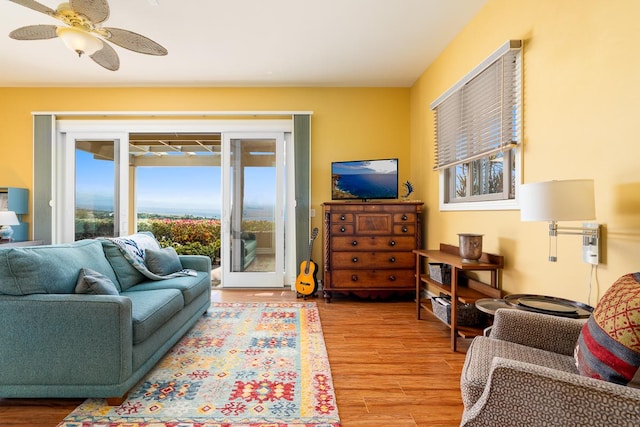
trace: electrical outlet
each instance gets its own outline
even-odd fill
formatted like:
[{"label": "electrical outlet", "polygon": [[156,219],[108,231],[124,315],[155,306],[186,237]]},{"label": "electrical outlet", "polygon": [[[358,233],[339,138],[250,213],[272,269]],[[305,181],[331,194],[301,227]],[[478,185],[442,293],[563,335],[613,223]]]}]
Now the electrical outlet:
[{"label": "electrical outlet", "polygon": [[316,210],[312,208],[311,210],[310,208],[310,217],[315,217],[316,215]]},{"label": "electrical outlet", "polygon": [[[582,258],[584,262],[590,264],[595,265],[599,265],[599,239],[589,236],[583,236],[582,253]],[[599,225],[596,223],[583,223],[583,227],[593,228],[597,228]]]}]

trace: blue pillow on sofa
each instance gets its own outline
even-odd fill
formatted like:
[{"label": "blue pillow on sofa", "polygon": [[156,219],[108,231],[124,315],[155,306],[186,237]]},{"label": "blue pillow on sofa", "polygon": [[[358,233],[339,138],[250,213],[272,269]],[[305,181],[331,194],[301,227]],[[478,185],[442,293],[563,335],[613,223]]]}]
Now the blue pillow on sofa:
[{"label": "blue pillow on sofa", "polygon": [[76,285],[75,292],[81,294],[106,295],[120,295],[114,283],[109,278],[102,274],[88,268],[82,268],[79,273],[78,280]]},{"label": "blue pillow on sofa", "polygon": [[177,253],[173,247],[168,247],[156,250],[148,249],[145,252],[145,264],[151,272],[160,276],[165,276],[182,270],[183,268]]}]

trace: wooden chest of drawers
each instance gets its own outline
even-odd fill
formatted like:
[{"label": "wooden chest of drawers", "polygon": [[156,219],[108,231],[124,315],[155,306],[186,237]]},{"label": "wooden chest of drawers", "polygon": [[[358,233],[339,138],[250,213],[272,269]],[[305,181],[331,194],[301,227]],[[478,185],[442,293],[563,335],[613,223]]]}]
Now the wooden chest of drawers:
[{"label": "wooden chest of drawers", "polygon": [[324,217],[323,254],[324,266],[323,283],[324,297],[329,303],[333,292],[353,293],[365,297],[374,297],[385,296],[395,292],[415,292],[415,256],[412,251],[421,247],[421,222],[422,202],[325,202],[323,206]]}]

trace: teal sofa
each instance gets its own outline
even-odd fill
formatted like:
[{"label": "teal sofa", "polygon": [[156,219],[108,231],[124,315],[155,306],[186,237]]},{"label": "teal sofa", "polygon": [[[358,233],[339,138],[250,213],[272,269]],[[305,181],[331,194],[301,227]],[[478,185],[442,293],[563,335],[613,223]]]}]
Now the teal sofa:
[{"label": "teal sofa", "polygon": [[[152,281],[135,268],[111,240],[85,240],[69,244],[0,249],[0,398],[111,398],[113,403],[121,399],[194,324],[208,310],[211,296],[211,260],[204,256],[179,256],[180,264],[193,275]],[[117,290],[111,294],[96,294],[76,293],[80,272],[88,269],[108,278]]]},{"label": "teal sofa", "polygon": [[257,242],[255,233],[247,232],[243,232],[241,235],[241,242],[242,266],[243,272],[248,267],[255,258],[257,254]]}]

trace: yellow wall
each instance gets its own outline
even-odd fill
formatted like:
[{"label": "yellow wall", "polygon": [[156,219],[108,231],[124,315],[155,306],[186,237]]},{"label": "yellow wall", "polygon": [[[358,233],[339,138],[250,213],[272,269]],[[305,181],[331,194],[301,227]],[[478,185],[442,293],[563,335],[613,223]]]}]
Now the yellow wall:
[{"label": "yellow wall", "polygon": [[[636,28],[640,5],[636,0],[491,0],[426,71],[411,89],[320,88],[0,88],[0,151],[4,160],[0,173],[0,185],[32,188],[32,111],[202,110],[312,110],[312,206],[319,215],[321,202],[329,199],[330,161],[350,159],[400,157],[401,180],[411,179],[417,186],[417,198],[425,201],[426,246],[433,249],[441,242],[456,244],[458,232],[484,233],[484,250],[503,254],[506,258],[502,287],[510,293],[543,293],[588,302],[590,267],[580,261],[580,239],[575,236],[559,236],[558,263],[547,262],[546,223],[520,223],[518,211],[480,212],[438,212],[438,175],[432,171],[433,117],[429,104],[508,39],[524,39],[524,182],[577,178],[595,179],[597,220],[605,226],[603,256],[593,286],[592,305],[619,275],[640,270],[637,259],[640,246],[640,144],[635,142],[635,126],[640,110],[640,60],[636,52],[640,37]],[[320,263],[320,244],[315,244],[313,258]],[[321,227],[320,215],[311,224]]]},{"label": "yellow wall", "polygon": [[640,113],[640,58],[636,53],[640,40],[640,33],[637,29],[640,5],[637,0],[491,0],[418,80],[411,91],[411,144],[412,178],[417,184],[418,197],[426,202],[427,245],[434,248],[441,242],[456,243],[459,231],[484,233],[484,250],[503,254],[507,258],[503,277],[503,288],[510,293],[540,293],[588,302],[590,266],[581,262],[580,238],[576,236],[558,236],[558,263],[547,262],[547,227],[546,223],[520,222],[519,211],[482,212],[438,212],[438,175],[433,170],[433,115],[428,105],[508,39],[524,39],[524,146],[523,177],[525,183],[557,179],[591,178],[595,180],[597,222],[604,224],[603,263],[598,267],[591,298],[591,304],[621,275],[640,270],[640,144],[636,140],[638,117]]},{"label": "yellow wall", "polygon": [[[409,176],[409,88],[371,88],[0,88],[0,151],[3,161],[0,171],[0,185],[32,188],[33,166],[32,133],[32,112],[53,111],[248,111],[312,111],[312,206],[318,214],[311,225],[321,227],[321,203],[330,199],[330,162],[366,158],[399,157],[401,179],[406,180]],[[314,260],[321,261],[320,242],[314,246]]]}]

